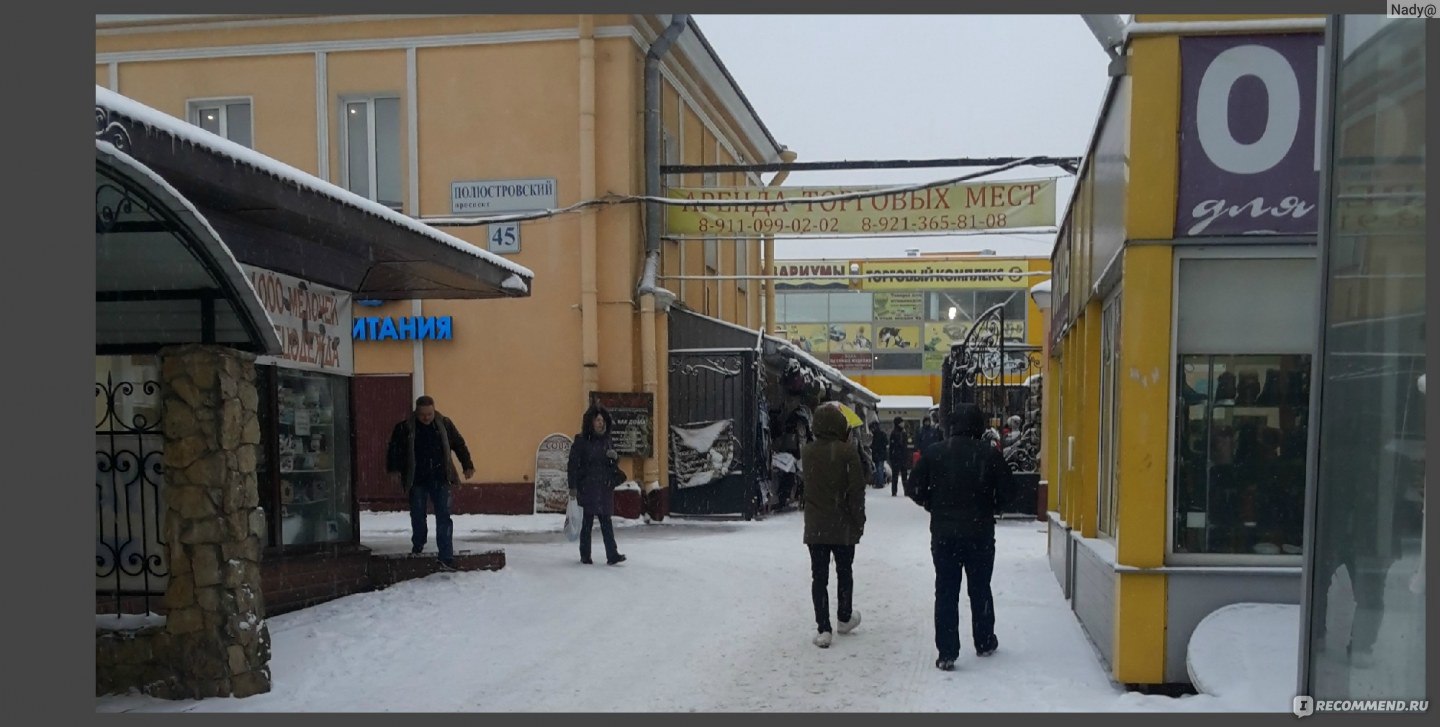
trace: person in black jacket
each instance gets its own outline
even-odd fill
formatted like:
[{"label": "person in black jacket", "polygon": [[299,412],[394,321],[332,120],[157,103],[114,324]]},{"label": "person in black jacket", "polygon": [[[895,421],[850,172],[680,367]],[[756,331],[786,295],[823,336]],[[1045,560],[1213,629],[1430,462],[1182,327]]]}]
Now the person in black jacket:
[{"label": "person in black jacket", "polygon": [[415,412],[394,427],[387,451],[387,471],[408,496],[412,523],[412,554],[421,553],[428,537],[426,517],[427,501],[434,504],[438,558],[442,569],[453,569],[453,523],[451,515],[452,488],[461,481],[452,461],[452,454],[460,460],[465,480],[473,477],[475,468],[466,443],[451,420],[436,411],[434,400],[427,395],[417,398]]},{"label": "person in black jacket", "polygon": [[872,421],[869,426],[871,435],[871,458],[873,462],[873,487],[882,490],[887,481],[885,469],[888,458],[888,440],[886,434],[878,421]]},{"label": "person in black jacket", "polygon": [[911,498],[931,514],[932,556],[935,568],[935,641],[939,656],[935,665],[942,670],[952,670],[960,651],[958,601],[963,572],[969,579],[968,590],[976,655],[989,656],[998,648],[993,600],[990,583],[995,557],[995,521],[1012,481],[1003,455],[980,439],[985,425],[983,414],[973,404],[961,404],[949,417],[950,438],[925,449],[911,477]]},{"label": "person in black jacket", "polygon": [[613,533],[614,488],[624,482],[624,475],[618,466],[618,454],[614,448],[610,432],[613,427],[613,419],[607,409],[594,403],[584,414],[581,432],[576,435],[570,451],[567,467],[568,485],[571,495],[583,507],[584,517],[579,542],[581,563],[591,564],[591,538],[593,523],[598,517],[609,566],[625,561],[627,557],[619,553]]},{"label": "person in black jacket", "polygon": [[922,452],[930,445],[939,442],[943,440],[943,434],[928,415],[922,421],[922,426],[920,431],[916,436],[916,450]]},{"label": "person in black jacket", "polygon": [[892,478],[891,482],[892,496],[896,496],[899,488],[905,487],[909,494],[908,483],[902,483],[902,479],[909,480],[908,476],[911,465],[912,452],[910,438],[903,418],[896,416],[893,422],[893,428],[890,434],[888,450],[889,459],[892,471]]}]

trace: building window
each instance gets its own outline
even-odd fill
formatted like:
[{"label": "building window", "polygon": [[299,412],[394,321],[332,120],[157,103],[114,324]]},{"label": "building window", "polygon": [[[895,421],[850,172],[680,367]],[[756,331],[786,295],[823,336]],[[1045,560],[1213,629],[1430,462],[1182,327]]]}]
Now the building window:
[{"label": "building window", "polygon": [[208,131],[248,148],[253,148],[252,105],[250,99],[222,99],[216,100],[190,101],[188,105],[190,122]]},{"label": "building window", "polygon": [[1100,533],[1114,539],[1117,535],[1117,521],[1119,480],[1117,468],[1118,460],[1119,356],[1121,294],[1117,291],[1103,307],[1101,335],[1101,369],[1100,440],[1101,444],[1098,513],[1097,527]]},{"label": "building window", "polygon": [[398,97],[345,98],[341,104],[342,111],[343,149],[342,154],[343,176],[348,190],[398,211],[403,208],[401,157],[400,101]]},{"label": "building window", "polygon": [[1311,353],[1314,345],[1316,286],[1315,262],[1307,248],[1295,256],[1257,251],[1246,257],[1218,257],[1208,252],[1177,253],[1175,440],[1172,546],[1177,562],[1262,563],[1299,563],[1303,536],[1303,510]]},{"label": "building window", "polygon": [[1327,97],[1334,99],[1327,153],[1329,218],[1323,230],[1323,324],[1318,365],[1314,501],[1307,602],[1308,658],[1302,666],[1304,693],[1323,700],[1424,699],[1427,693],[1426,644],[1425,532],[1426,424],[1426,219],[1426,36],[1424,24],[1377,16],[1343,16],[1332,22]]},{"label": "building window", "polygon": [[829,319],[828,306],[828,295],[813,293],[789,293],[777,295],[777,308],[779,308],[779,321],[789,323],[828,323]]}]

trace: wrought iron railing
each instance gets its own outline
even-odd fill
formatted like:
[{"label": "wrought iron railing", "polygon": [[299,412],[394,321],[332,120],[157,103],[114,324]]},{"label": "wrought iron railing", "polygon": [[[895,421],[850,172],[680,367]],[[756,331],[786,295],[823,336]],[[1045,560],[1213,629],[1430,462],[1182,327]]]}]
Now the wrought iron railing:
[{"label": "wrought iron railing", "polygon": [[163,593],[168,582],[169,566],[161,524],[164,510],[163,443],[159,413],[159,381],[116,381],[113,373],[107,372],[103,381],[96,380],[97,421],[96,426],[96,571],[97,613],[112,608],[115,614],[134,609],[126,607],[127,598],[138,599],[140,606],[150,613],[152,600]]}]

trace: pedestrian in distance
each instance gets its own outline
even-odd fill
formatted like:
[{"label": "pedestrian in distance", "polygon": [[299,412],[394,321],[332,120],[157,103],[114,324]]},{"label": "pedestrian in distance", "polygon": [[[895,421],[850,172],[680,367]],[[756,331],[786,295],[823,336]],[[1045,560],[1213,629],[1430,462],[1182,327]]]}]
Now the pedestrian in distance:
[{"label": "pedestrian in distance", "polygon": [[873,481],[873,487],[877,489],[883,489],[888,479],[886,472],[886,465],[888,458],[888,437],[878,421],[872,421],[869,426],[871,437],[871,458],[874,464]]},{"label": "pedestrian in distance", "polygon": [[579,541],[581,563],[591,564],[591,538],[594,521],[599,520],[608,565],[616,565],[626,560],[626,556],[619,553],[613,533],[614,489],[625,481],[625,475],[618,465],[618,456],[612,440],[613,418],[606,408],[598,404],[594,404],[584,413],[581,432],[576,435],[570,451],[567,467],[567,481],[572,498],[576,499],[584,512]]},{"label": "pedestrian in distance", "polygon": [[835,564],[838,607],[836,612],[839,633],[847,634],[860,624],[861,614],[853,608],[853,564],[856,548],[863,534],[865,519],[865,483],[867,474],[858,452],[848,438],[848,426],[844,415],[835,404],[818,407],[814,416],[816,440],[802,450],[802,464],[807,477],[804,498],[804,541],[809,550],[811,561],[811,591],[818,633],[812,643],[821,648],[829,648],[833,638],[828,596],[828,583],[831,558]]},{"label": "pedestrian in distance", "polygon": [[892,492],[892,497],[897,495],[899,489],[904,488],[908,495],[908,475],[911,468],[912,454],[910,436],[903,418],[898,416],[893,419],[893,426],[889,439],[888,453],[892,472],[891,488]]},{"label": "pedestrian in distance", "polygon": [[961,404],[948,418],[950,438],[925,449],[911,477],[911,498],[930,513],[931,547],[935,573],[934,622],[938,669],[952,671],[960,650],[958,600],[963,577],[967,578],[974,645],[978,656],[991,656],[999,646],[995,630],[995,611],[991,585],[995,556],[995,523],[1005,496],[1012,486],[1009,468],[1001,453],[982,439],[986,425],[981,411],[973,404]]}]

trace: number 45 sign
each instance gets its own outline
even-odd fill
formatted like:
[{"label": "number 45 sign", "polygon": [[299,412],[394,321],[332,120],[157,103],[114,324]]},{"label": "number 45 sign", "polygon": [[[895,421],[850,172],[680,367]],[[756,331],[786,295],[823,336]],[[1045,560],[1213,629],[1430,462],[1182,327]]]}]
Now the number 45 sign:
[{"label": "number 45 sign", "polygon": [[518,222],[489,224],[488,229],[488,250],[493,253],[500,254],[515,254],[520,252],[520,235]]}]

